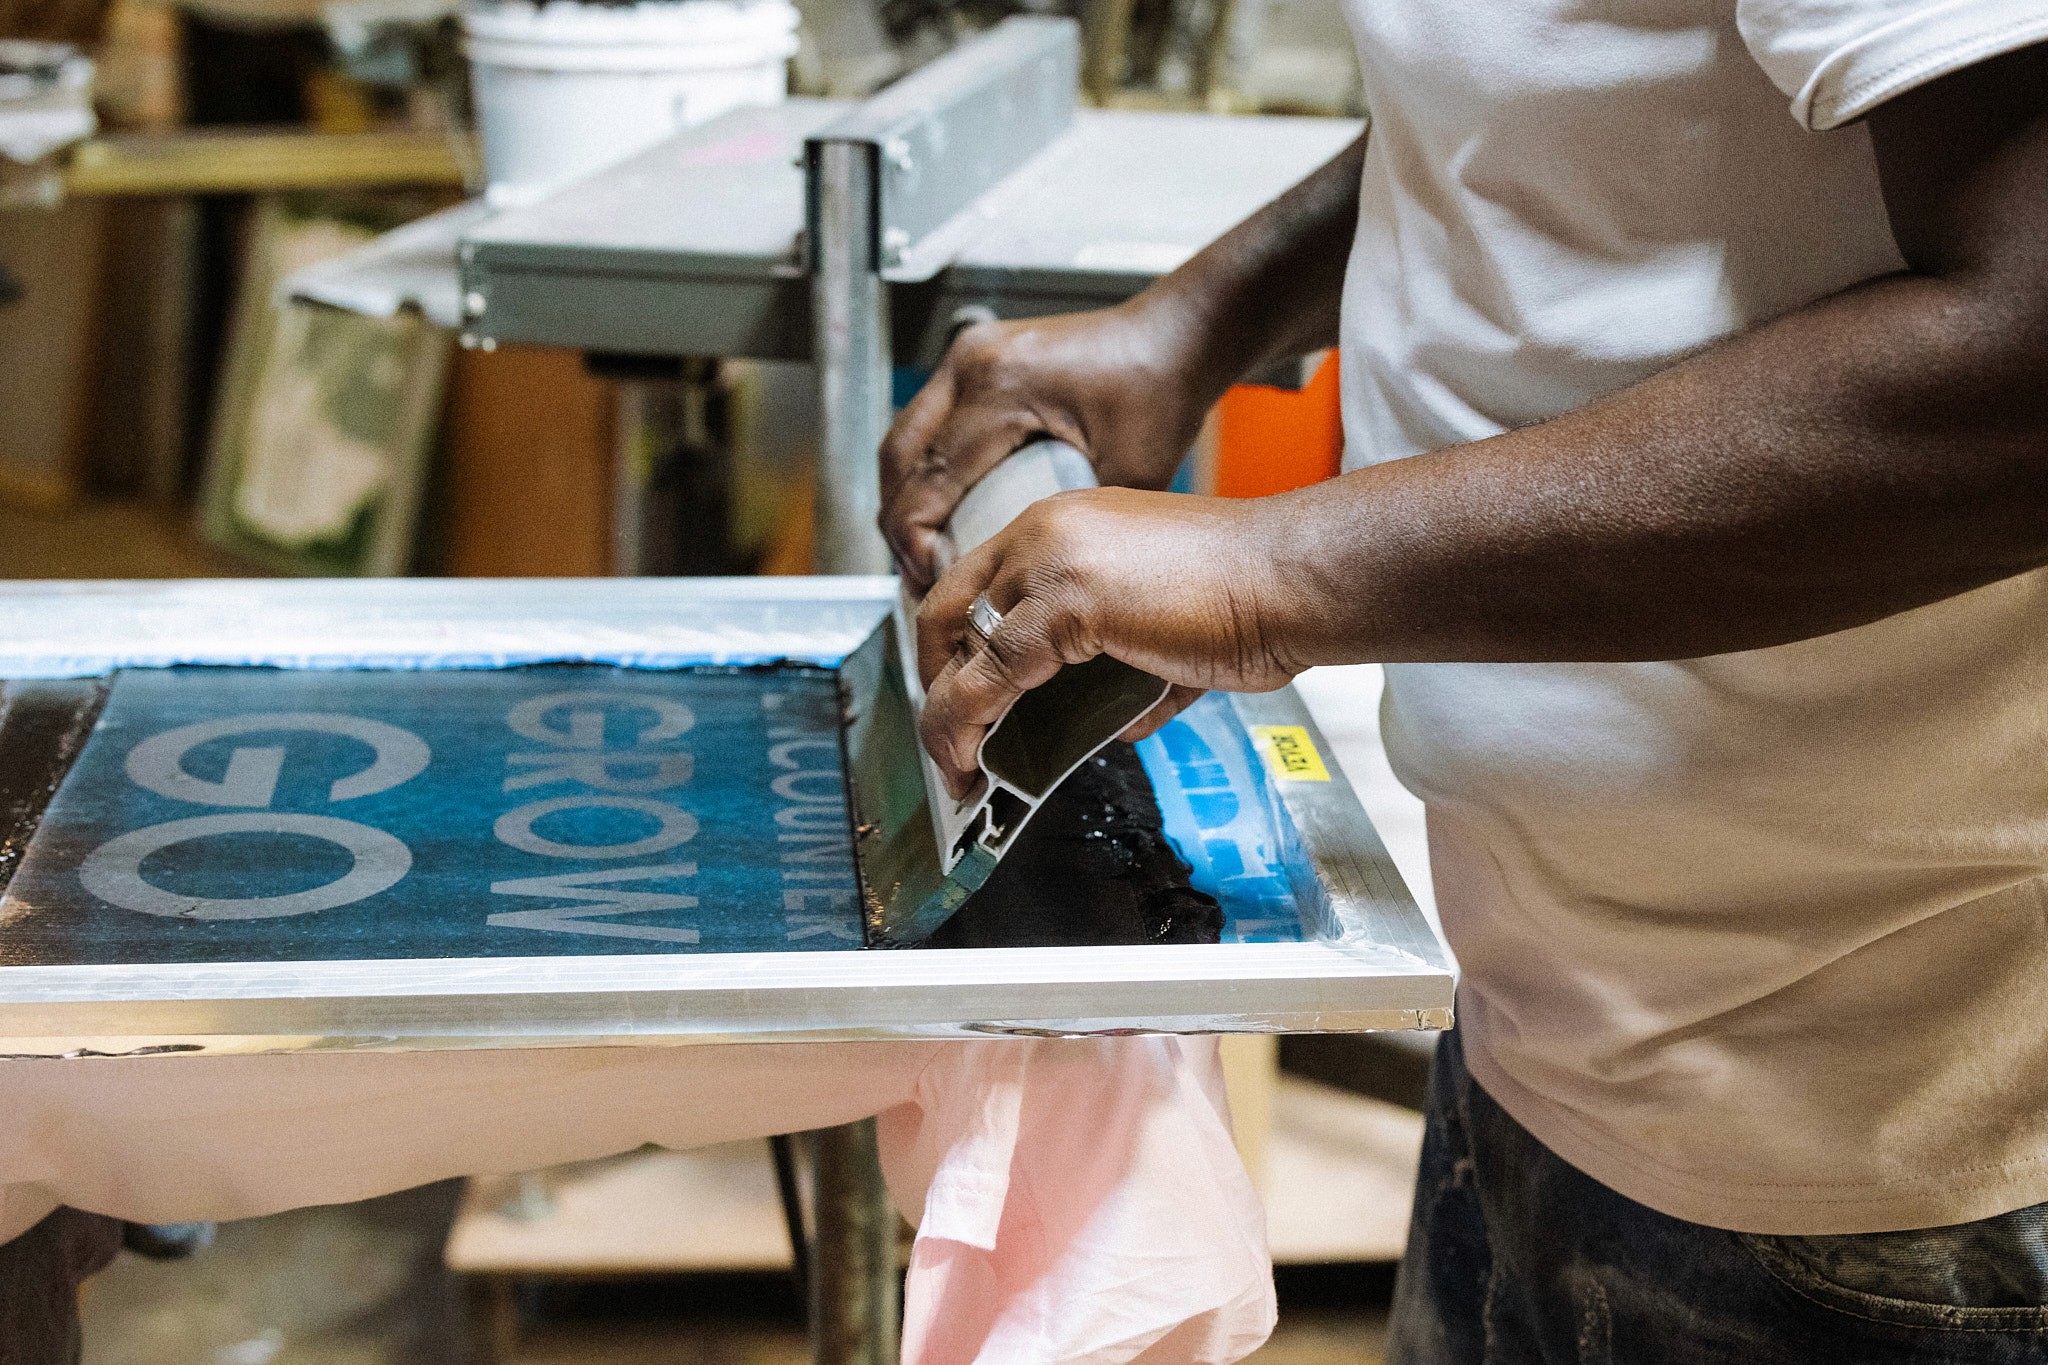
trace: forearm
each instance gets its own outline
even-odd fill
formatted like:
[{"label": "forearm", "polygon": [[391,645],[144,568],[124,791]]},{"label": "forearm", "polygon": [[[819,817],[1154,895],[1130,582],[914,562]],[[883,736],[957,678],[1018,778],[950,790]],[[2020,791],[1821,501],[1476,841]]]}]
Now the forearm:
[{"label": "forearm", "polygon": [[[980,736],[1017,697],[1068,665],[1105,653],[1168,681],[1173,691],[1148,728],[1203,689],[1269,690],[1313,665],[1370,661],[1607,661],[1677,659],[1768,646],[1843,629],[2048,564],[2048,289],[2017,280],[1967,281],[1911,275],[1870,283],[1737,338],[1591,407],[1523,431],[1393,462],[1280,497],[1239,501],[1109,487],[1043,499],[948,572],[927,598],[919,623],[921,670],[930,685],[921,733],[958,791],[971,777]],[[984,595],[1002,619],[985,644],[968,645],[968,607]]]},{"label": "forearm", "polygon": [[1357,225],[1360,182],[1367,137],[1363,134],[1338,156],[1145,291],[1129,305],[1189,342],[1192,377],[1211,399],[1247,373],[1268,362],[1336,345],[1343,277]]},{"label": "forearm", "polygon": [[1364,471],[1260,512],[1293,529],[1276,581],[1272,627],[1284,653],[1305,663],[1339,660],[1664,660],[1773,645],[1849,628],[2048,564],[2048,95],[2048,46],[2022,50],[1925,86],[1879,108],[1868,124],[1886,205],[1906,269],[1822,299],[1580,411],[1507,435]]},{"label": "forearm", "polygon": [[[1279,498],[1239,501],[1103,487],[1045,498],[948,572],[931,593],[919,622],[926,744],[956,781],[967,781],[984,727],[1060,667],[1105,653],[1164,678],[1174,690],[1146,727],[1203,689],[1269,690],[1311,665],[1355,661],[1586,661],[1684,658],[1778,644],[1855,626],[2048,564],[2048,44],[1989,61],[1895,97],[1869,119],[1881,186],[1905,269],[1810,304],[1581,410],[1524,430],[1375,467]],[[1330,325],[1315,289],[1260,298],[1309,261],[1302,245],[1343,218],[1335,178],[1169,284],[1265,345],[1292,326]],[[990,638],[969,648],[968,609],[981,596],[1003,616]]]},{"label": "forearm", "polygon": [[1297,665],[1359,659],[1536,661],[1682,658],[1788,642],[1863,623],[2048,564],[2048,310],[2038,285],[1904,275],[1868,283],[1720,346],[1603,402],[1536,427],[1359,472],[1262,509],[1289,537],[1274,623],[1279,651]]}]

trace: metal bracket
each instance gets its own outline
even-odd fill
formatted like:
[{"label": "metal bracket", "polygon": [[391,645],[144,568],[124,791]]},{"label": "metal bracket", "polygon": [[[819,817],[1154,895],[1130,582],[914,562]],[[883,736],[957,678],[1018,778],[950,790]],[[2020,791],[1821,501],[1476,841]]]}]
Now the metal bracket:
[{"label": "metal bracket", "polygon": [[814,344],[824,418],[816,531],[818,567],[835,574],[885,572],[890,558],[875,524],[881,501],[876,455],[891,420],[891,334],[887,280],[930,279],[954,254],[946,225],[972,217],[970,206],[1066,130],[1074,118],[1079,54],[1078,26],[1069,20],[1018,17],[959,47],[805,140],[806,258],[812,285]]},{"label": "metal bracket", "polygon": [[1080,57],[1079,26],[1070,19],[1017,15],[921,69],[807,140],[809,242],[820,241],[821,178],[825,148],[831,144],[857,144],[876,190],[873,212],[873,254],[867,266],[893,281],[912,282],[933,278],[952,256],[942,229],[1066,131],[1075,118]]}]

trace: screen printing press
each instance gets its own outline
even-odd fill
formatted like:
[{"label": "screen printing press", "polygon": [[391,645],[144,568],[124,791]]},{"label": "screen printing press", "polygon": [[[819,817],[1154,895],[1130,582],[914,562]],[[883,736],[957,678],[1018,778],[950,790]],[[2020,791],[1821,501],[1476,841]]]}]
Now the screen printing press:
[{"label": "screen printing press", "polygon": [[[890,899],[936,844],[901,658],[894,578],[836,578],[15,584],[0,586],[0,1045],[15,1124],[0,1128],[0,1238],[22,1230],[62,1199],[148,1221],[227,1217],[354,1198],[454,1175],[809,1128],[810,1231],[788,1183],[783,1193],[810,1298],[815,1358],[826,1365],[889,1365],[896,1357],[896,1219],[881,1184],[875,1123],[944,1040],[1448,1028],[1452,1016],[1448,958],[1294,691],[1206,698],[1147,742],[1096,754],[1037,808],[980,890],[919,946],[885,942]],[[809,1047],[676,1049],[675,1044],[806,1043]]]},{"label": "screen printing press", "polygon": [[1449,1025],[1453,983],[1445,955],[1293,692],[1207,698],[1148,742],[1105,751],[1025,833],[1000,875],[924,947],[871,947],[864,845],[918,799],[917,751],[892,640],[893,579],[835,579],[10,585],[0,595],[0,1051],[17,1057],[1064,1035],[1430,1029]]}]

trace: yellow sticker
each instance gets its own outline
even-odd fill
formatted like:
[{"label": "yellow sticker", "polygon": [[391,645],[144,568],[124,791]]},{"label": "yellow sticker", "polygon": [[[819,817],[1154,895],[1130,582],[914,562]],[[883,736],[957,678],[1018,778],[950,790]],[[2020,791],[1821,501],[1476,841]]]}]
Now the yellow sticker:
[{"label": "yellow sticker", "polygon": [[1257,725],[1250,727],[1256,744],[1274,775],[1282,780],[1328,782],[1331,776],[1307,729],[1301,726],[1281,725]]}]

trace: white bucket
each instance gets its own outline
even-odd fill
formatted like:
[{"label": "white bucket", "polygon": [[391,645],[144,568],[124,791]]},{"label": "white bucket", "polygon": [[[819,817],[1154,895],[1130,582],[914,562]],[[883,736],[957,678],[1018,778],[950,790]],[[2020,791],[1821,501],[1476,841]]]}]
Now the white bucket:
[{"label": "white bucket", "polygon": [[796,48],[797,12],[789,0],[657,0],[631,5],[602,5],[560,0],[538,5],[522,0],[473,0],[464,14],[477,116],[482,135],[490,201],[499,204],[525,203],[659,142],[678,130],[740,106],[779,103],[786,95],[786,61]]}]

